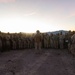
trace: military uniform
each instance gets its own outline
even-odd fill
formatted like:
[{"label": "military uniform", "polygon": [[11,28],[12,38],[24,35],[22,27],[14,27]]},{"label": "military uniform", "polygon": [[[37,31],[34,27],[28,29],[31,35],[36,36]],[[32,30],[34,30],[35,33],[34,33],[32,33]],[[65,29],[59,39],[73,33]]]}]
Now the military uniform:
[{"label": "military uniform", "polygon": [[50,37],[50,47],[53,48],[54,48],[54,40],[53,36],[55,35],[51,34]]},{"label": "military uniform", "polygon": [[9,37],[6,37],[6,49],[9,50],[10,50],[10,42]]},{"label": "military uniform", "polygon": [[64,36],[65,35],[61,34],[59,36],[59,41],[60,49],[63,49],[64,47]]},{"label": "military uniform", "polygon": [[59,36],[58,35],[54,35],[54,48],[57,49],[58,49],[59,40]]},{"label": "military uniform", "polygon": [[71,51],[72,54],[75,55],[75,33],[71,38],[72,42],[70,51]]},{"label": "military uniform", "polygon": [[41,50],[41,43],[42,39],[41,34],[38,30],[34,37],[35,43],[35,50],[37,51]]},{"label": "military uniform", "polygon": [[14,35],[12,37],[12,48],[14,51],[17,47],[16,42]]},{"label": "military uniform", "polygon": [[0,53],[2,50],[2,34],[0,30]]},{"label": "military uniform", "polygon": [[49,36],[50,35],[46,34],[44,36],[44,48],[49,48]]},{"label": "military uniform", "polygon": [[2,50],[2,38],[0,36],[0,53]]}]

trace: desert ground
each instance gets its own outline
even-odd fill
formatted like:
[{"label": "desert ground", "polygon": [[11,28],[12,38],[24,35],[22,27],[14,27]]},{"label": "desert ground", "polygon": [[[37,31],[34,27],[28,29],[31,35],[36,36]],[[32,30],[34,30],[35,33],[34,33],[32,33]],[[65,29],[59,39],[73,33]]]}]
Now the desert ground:
[{"label": "desert ground", "polygon": [[40,53],[36,53],[34,49],[29,49],[27,50],[12,50],[8,52],[6,52],[0,53],[0,75],[75,75],[75,56],[74,56],[67,51],[69,50],[64,49],[66,50],[54,49],[42,49],[42,52]]}]

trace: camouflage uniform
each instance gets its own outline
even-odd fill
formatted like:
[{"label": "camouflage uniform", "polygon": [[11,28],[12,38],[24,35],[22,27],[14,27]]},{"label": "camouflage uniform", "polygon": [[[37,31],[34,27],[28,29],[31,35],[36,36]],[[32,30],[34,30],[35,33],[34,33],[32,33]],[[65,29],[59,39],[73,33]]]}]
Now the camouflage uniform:
[{"label": "camouflage uniform", "polygon": [[39,49],[40,51],[41,49],[41,43],[42,39],[41,34],[38,30],[35,36],[34,35],[35,45],[35,49],[37,53]]},{"label": "camouflage uniform", "polygon": [[26,49],[26,37],[24,37],[24,49]]},{"label": "camouflage uniform", "polygon": [[57,49],[58,49],[59,40],[59,36],[57,34],[55,35],[54,36],[54,48]]},{"label": "camouflage uniform", "polygon": [[63,49],[64,48],[63,43],[64,45],[64,36],[65,35],[61,34],[59,36],[59,41],[60,49]]},{"label": "camouflage uniform", "polygon": [[70,52],[71,45],[72,43],[71,38],[72,34],[70,30],[68,33],[68,49]]},{"label": "camouflage uniform", "polygon": [[28,49],[32,48],[31,47],[31,40],[29,36],[27,40],[28,40]]},{"label": "camouflage uniform", "polygon": [[49,48],[49,36],[50,35],[46,34],[44,36],[44,48]]},{"label": "camouflage uniform", "polygon": [[0,53],[2,50],[2,34],[0,30]]},{"label": "camouflage uniform", "polygon": [[33,39],[30,35],[29,40],[29,48],[31,49],[33,46]]},{"label": "camouflage uniform", "polygon": [[32,37],[31,44],[32,48],[34,48],[34,37]]},{"label": "camouflage uniform", "polygon": [[2,50],[2,39],[0,35],[0,53]]},{"label": "camouflage uniform", "polygon": [[14,35],[12,38],[12,49],[15,50],[17,46],[16,45],[16,41]]},{"label": "camouflage uniform", "polygon": [[2,42],[2,48],[3,50],[1,51],[5,51],[6,49],[6,38],[4,34],[3,33]]},{"label": "camouflage uniform", "polygon": [[18,49],[21,49],[21,44],[20,46],[21,42],[20,38],[18,38],[18,39]]},{"label": "camouflage uniform", "polygon": [[9,50],[10,50],[10,42],[9,38],[11,37],[7,36],[6,37],[6,49]]},{"label": "camouflage uniform", "polygon": [[49,34],[49,48],[51,48],[51,39],[50,41],[51,36]]},{"label": "camouflage uniform", "polygon": [[41,34],[42,38],[41,44],[42,46],[40,47],[44,48],[44,33]]},{"label": "camouflage uniform", "polygon": [[73,55],[75,55],[75,33],[71,38],[72,42],[71,49],[70,50]]},{"label": "camouflage uniform", "polygon": [[30,49],[29,48],[29,40],[27,36],[26,38],[26,48]]},{"label": "camouflage uniform", "polygon": [[54,41],[53,36],[55,35],[51,34],[50,37],[50,44],[51,48],[54,48]]},{"label": "camouflage uniform", "polygon": [[12,33],[10,36],[9,42],[10,40],[10,48],[12,51],[12,45],[13,47],[12,42]]}]

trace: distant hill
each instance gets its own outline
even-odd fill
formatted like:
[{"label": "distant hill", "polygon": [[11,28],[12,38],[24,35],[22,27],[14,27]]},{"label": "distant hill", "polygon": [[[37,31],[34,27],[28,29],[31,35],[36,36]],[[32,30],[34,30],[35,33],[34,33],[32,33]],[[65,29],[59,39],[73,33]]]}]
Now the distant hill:
[{"label": "distant hill", "polygon": [[45,33],[48,33],[50,36],[51,33],[56,34],[60,33],[61,32],[64,34],[69,32],[65,30],[59,30],[59,31],[47,32]]}]

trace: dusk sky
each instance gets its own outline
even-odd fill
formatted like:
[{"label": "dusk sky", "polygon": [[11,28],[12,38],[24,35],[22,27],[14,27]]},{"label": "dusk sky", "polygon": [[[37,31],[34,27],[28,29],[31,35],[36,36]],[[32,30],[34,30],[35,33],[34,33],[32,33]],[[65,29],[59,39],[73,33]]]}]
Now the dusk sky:
[{"label": "dusk sky", "polygon": [[75,30],[75,0],[0,0],[0,31],[7,32],[36,32],[36,30],[40,30],[42,32],[52,31],[61,30]]}]

